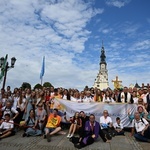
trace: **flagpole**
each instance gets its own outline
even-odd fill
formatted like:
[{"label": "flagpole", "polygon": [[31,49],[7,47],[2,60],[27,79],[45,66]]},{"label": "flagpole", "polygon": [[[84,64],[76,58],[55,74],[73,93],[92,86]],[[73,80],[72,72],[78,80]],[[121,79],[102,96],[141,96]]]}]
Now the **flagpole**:
[{"label": "flagpole", "polygon": [[43,78],[42,76],[41,81],[41,85],[42,87]]}]

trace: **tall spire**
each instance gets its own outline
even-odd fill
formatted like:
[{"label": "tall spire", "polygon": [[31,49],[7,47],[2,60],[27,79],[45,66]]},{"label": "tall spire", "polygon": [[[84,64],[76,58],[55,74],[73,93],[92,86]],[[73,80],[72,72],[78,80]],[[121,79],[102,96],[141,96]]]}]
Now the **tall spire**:
[{"label": "tall spire", "polygon": [[103,40],[102,39],[102,44],[101,53],[101,57],[100,55],[101,60],[100,63],[106,63],[105,58],[106,60],[105,52],[103,44]]},{"label": "tall spire", "polygon": [[103,43],[103,39],[102,41],[102,44],[100,58],[100,65],[99,63],[100,67],[99,72],[96,78],[94,83],[94,87],[96,87],[101,90],[106,89],[109,87],[108,79],[108,75],[107,64],[105,59],[106,59],[104,47]]}]

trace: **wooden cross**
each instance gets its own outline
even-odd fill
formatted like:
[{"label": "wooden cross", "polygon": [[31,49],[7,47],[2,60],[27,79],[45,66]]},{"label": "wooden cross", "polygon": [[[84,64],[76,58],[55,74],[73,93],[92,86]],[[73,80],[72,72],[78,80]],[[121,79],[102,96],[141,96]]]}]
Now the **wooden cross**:
[{"label": "wooden cross", "polygon": [[114,82],[114,87],[115,89],[119,89],[120,87],[120,83],[121,83],[123,82],[119,80],[117,75],[115,80],[112,80],[113,84]]}]

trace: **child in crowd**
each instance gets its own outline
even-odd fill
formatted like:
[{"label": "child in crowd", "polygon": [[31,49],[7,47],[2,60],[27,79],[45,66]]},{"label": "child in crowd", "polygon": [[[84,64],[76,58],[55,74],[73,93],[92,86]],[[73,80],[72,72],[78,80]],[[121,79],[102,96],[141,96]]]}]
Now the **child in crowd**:
[{"label": "child in crowd", "polygon": [[124,132],[123,127],[124,129],[122,122],[121,124],[121,120],[118,116],[116,119],[116,121],[113,126],[114,126],[115,131],[116,135],[124,135]]},{"label": "child in crowd", "polygon": [[1,130],[0,135],[0,140],[3,138],[10,136],[15,134],[14,130],[13,132],[14,126],[14,122],[12,119],[11,121],[10,114],[5,114],[4,116],[5,118],[0,126],[0,132]]}]

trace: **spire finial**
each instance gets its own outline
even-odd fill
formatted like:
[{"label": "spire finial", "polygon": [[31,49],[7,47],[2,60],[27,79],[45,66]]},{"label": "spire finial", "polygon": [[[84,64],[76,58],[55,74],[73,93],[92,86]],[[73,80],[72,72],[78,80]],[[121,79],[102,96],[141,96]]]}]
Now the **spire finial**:
[{"label": "spire finial", "polygon": [[103,46],[103,39],[102,41],[102,48]]}]

